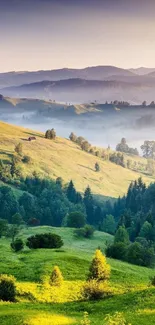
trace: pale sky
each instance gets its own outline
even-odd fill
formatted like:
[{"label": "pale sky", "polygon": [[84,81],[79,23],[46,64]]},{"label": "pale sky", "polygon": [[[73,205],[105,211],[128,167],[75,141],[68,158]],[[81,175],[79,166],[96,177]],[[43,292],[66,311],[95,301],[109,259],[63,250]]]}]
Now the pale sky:
[{"label": "pale sky", "polygon": [[127,68],[144,66],[155,68],[155,0],[0,0],[0,72],[14,71],[56,69],[65,67],[72,68],[80,68],[88,66],[105,65],[114,65],[120,67]]}]

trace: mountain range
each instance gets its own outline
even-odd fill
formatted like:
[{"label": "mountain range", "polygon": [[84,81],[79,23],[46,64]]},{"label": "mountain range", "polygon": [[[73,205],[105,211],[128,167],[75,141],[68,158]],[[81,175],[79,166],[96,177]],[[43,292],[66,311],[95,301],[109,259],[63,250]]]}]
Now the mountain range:
[{"label": "mountain range", "polygon": [[16,72],[0,73],[0,91],[2,95],[7,96],[20,98],[21,97],[36,98],[48,100],[54,100],[58,102],[79,103],[89,103],[96,100],[97,102],[102,103],[106,101],[121,100],[128,101],[133,104],[139,104],[145,100],[149,102],[155,99],[154,97],[155,87],[155,69],[144,68],[132,69],[123,69],[112,66],[98,66],[94,67],[90,67],[82,69],[70,69],[66,68],[57,70],[25,72]]}]

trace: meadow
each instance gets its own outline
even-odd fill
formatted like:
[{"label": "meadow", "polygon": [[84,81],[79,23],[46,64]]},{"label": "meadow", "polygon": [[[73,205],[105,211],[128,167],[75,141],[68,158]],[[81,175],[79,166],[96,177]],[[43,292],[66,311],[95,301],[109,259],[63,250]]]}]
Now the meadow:
[{"label": "meadow", "polygon": [[[49,177],[53,179],[60,177],[63,179],[64,183],[68,183],[72,179],[77,190],[83,193],[87,186],[89,185],[93,194],[103,199],[106,197],[116,198],[125,194],[131,181],[136,180],[141,176],[147,185],[155,180],[154,176],[150,176],[145,174],[124,168],[115,164],[92,155],[86,152],[82,151],[78,145],[67,139],[58,137],[53,141],[43,138],[45,134],[0,122],[0,159],[5,163],[10,163],[12,157],[14,153],[15,146],[20,142],[23,148],[23,155],[28,155],[31,159],[31,163],[27,164],[21,163],[19,164],[21,168],[23,176],[30,175],[35,171],[42,177]],[[146,165],[147,160],[143,158],[134,156],[128,156],[124,155],[126,160],[130,158],[132,161],[141,162]],[[100,173],[95,173],[95,164],[97,161],[100,166]],[[31,142],[27,141],[29,136],[35,136],[37,140]],[[15,190],[18,196],[21,193]]]},{"label": "meadow", "polygon": [[[23,228],[20,235],[24,240],[30,235],[43,232],[53,232],[59,234],[62,238],[64,242],[64,246],[60,249],[55,250],[45,249],[30,250],[26,248],[21,253],[15,253],[10,250],[10,239],[0,238],[0,273],[5,273],[14,275],[18,281],[16,282],[18,294],[16,303],[12,303],[0,302],[0,324],[3,325],[52,325],[71,324],[80,325],[84,312],[88,312],[90,321],[92,325],[104,325],[106,314],[113,314],[117,311],[122,312],[126,320],[133,325],[151,325],[155,323],[155,288],[150,285],[150,279],[155,273],[154,269],[145,268],[110,259],[107,260],[112,269],[110,281],[110,286],[113,292],[113,296],[97,301],[81,301],[80,296],[81,289],[85,280],[86,280],[91,260],[95,251],[99,247],[104,252],[106,245],[114,240],[111,235],[96,231],[92,239],[81,239],[75,238],[73,229],[64,228],[43,227]],[[58,265],[63,275],[65,281],[62,288],[53,290],[42,283],[50,274],[54,265]]]}]

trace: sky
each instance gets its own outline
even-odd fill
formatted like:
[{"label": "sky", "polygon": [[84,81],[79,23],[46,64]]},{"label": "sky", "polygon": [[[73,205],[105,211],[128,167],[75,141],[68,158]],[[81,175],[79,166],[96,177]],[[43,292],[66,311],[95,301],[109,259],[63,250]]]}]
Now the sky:
[{"label": "sky", "polygon": [[57,69],[66,67],[71,68],[81,68],[89,66],[104,65],[112,65],[124,68],[134,68],[142,66],[151,67],[155,68],[155,0],[0,0],[0,72],[12,71],[43,70]]}]

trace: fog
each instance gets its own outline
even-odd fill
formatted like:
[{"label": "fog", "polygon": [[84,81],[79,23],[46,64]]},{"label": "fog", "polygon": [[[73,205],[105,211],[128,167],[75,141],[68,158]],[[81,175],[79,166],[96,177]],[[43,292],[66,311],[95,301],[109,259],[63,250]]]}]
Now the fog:
[{"label": "fog", "polygon": [[51,117],[46,114],[40,116],[35,111],[31,112],[24,112],[14,112],[13,114],[2,112],[0,115],[0,119],[6,122],[32,129],[33,130],[45,132],[48,129],[55,128],[57,135],[61,137],[68,138],[70,133],[73,132],[77,135],[85,137],[93,146],[107,147],[109,144],[111,148],[115,149],[117,143],[119,143],[121,138],[124,137],[128,140],[127,141],[130,146],[139,148],[145,140],[155,140],[155,112],[151,113],[147,112],[144,116],[139,112],[134,111],[134,114],[129,112],[127,116],[121,116],[118,114],[110,115],[103,115],[91,114],[93,115],[82,114],[78,116],[72,116],[69,118],[59,118]]}]

